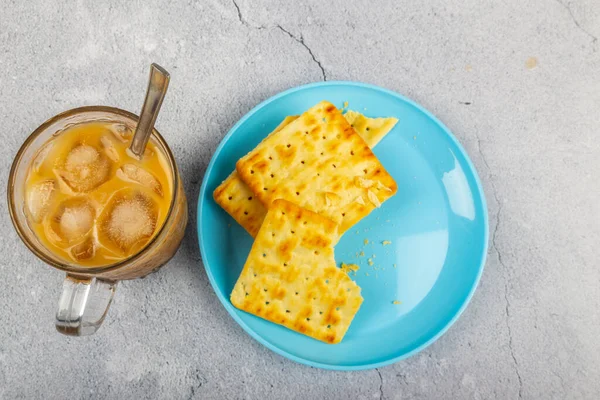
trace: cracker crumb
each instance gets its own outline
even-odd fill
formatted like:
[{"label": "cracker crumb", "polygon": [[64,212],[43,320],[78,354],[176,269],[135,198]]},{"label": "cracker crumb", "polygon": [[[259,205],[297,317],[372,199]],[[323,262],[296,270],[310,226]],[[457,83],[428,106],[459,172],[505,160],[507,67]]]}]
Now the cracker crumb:
[{"label": "cracker crumb", "polygon": [[365,245],[369,244],[369,240],[368,239],[364,239],[364,243]]},{"label": "cracker crumb", "polygon": [[370,190],[367,190],[367,196],[368,198],[374,206],[378,208],[381,207],[381,203],[375,193]]},{"label": "cracker crumb", "polygon": [[373,253],[372,258],[376,258],[376,255],[374,254]]},{"label": "cracker crumb", "polygon": [[361,177],[355,177],[354,181],[354,185],[359,188],[369,188],[373,186],[376,182],[373,180],[366,179]]},{"label": "cracker crumb", "polygon": [[367,261],[370,266],[372,266],[374,263],[372,259],[370,258],[369,257],[368,261]]},{"label": "cracker crumb", "polygon": [[538,61],[536,57],[530,57],[526,60],[525,64],[527,69],[530,70],[535,69],[538,65]]},{"label": "cracker crumb", "polygon": [[392,265],[394,266],[392,267],[397,268],[397,265],[395,264]]},{"label": "cracker crumb", "polygon": [[397,305],[402,304],[401,301],[397,300],[395,300],[391,302],[393,303],[391,304]]},{"label": "cracker crumb", "polygon": [[384,240],[383,242],[382,240],[382,244],[383,246],[390,245],[392,242],[388,240]]},{"label": "cracker crumb", "polygon": [[367,272],[364,273],[366,274],[364,275],[369,276],[369,273]]},{"label": "cracker crumb", "polygon": [[356,264],[346,264],[342,262],[340,267],[342,271],[348,274],[352,273],[355,275],[356,275],[356,271],[358,271],[360,267]]},{"label": "cracker crumb", "polygon": [[392,192],[392,189],[389,188],[382,184],[381,181],[377,181],[377,187],[378,189],[382,189],[389,192]]},{"label": "cracker crumb", "polygon": [[364,251],[362,251],[358,254],[362,257],[366,256],[365,255]]},{"label": "cracker crumb", "polygon": [[343,108],[348,108],[349,103],[347,102],[349,101],[345,101],[343,104]]}]

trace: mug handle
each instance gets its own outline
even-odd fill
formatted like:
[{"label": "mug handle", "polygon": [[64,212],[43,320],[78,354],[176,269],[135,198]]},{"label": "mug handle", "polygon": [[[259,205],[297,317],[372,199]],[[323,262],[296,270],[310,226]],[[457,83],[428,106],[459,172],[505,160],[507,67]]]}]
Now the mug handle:
[{"label": "mug handle", "polygon": [[67,274],[63,284],[63,289],[59,301],[55,324],[58,331],[64,334],[74,336],[84,336],[93,334],[99,329],[107,313],[116,289],[117,282],[95,278],[80,277],[69,274]]}]

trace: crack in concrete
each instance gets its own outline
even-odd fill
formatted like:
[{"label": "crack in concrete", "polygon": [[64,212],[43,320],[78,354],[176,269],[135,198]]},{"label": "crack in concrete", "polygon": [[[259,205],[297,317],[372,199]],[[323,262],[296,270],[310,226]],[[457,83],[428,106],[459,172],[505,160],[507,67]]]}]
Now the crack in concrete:
[{"label": "crack in concrete", "polygon": [[384,400],[383,385],[383,379],[381,373],[377,367],[376,369],[375,369],[379,376],[380,381],[379,390],[379,400]]},{"label": "crack in concrete", "polygon": [[[325,70],[320,61],[316,57],[312,50],[305,42],[301,33],[299,39],[298,37],[278,24],[270,28],[277,28],[295,41],[303,46],[308,52],[312,59],[317,65],[320,69],[323,81],[327,81],[327,75]],[[263,30],[269,27],[262,25],[254,25],[247,21],[243,16],[240,8],[236,1],[237,0],[231,0],[237,12],[238,19],[240,23],[248,28],[258,30]]]},{"label": "crack in concrete", "polygon": [[[509,275],[508,270],[502,259],[502,255],[498,249],[496,242],[497,233],[500,222],[500,215],[502,211],[502,205],[499,205],[496,221],[496,226],[492,238],[492,244],[498,256],[499,263],[503,267],[505,274],[504,292],[505,306],[505,320],[509,338],[509,344],[508,342],[511,357],[514,365],[514,369],[518,379],[519,385],[519,399],[522,399],[523,383],[519,369],[519,365],[514,352],[512,331],[510,323],[510,301],[508,295],[508,291]],[[495,194],[496,201],[498,200]]]},{"label": "crack in concrete", "polygon": [[579,21],[576,18],[573,13],[570,6],[570,2],[565,4],[560,0],[554,0],[560,5],[567,10],[572,20],[578,29],[584,33],[589,37],[592,39],[592,44],[595,44],[597,42],[598,38],[590,32],[580,25]]},{"label": "crack in concrete", "polygon": [[299,39],[293,34],[287,30],[285,29],[280,25],[276,25],[276,27],[286,34],[291,38],[302,45],[309,53],[314,62],[316,63],[321,71],[323,81],[327,81],[327,77],[326,72],[321,63],[315,56],[311,49],[305,43],[302,35],[301,34]]},{"label": "crack in concrete", "polygon": [[235,0],[232,0],[232,2],[235,7],[236,8],[239,21],[245,26],[252,29],[262,30],[266,28],[265,26],[256,26],[251,24],[247,21],[246,21],[242,15],[241,10],[239,6]]},{"label": "crack in concrete", "polygon": [[476,130],[475,132],[477,143],[478,151],[485,166],[488,171],[490,185],[492,186],[493,196],[498,208],[496,215],[496,225],[492,237],[492,246],[497,254],[499,263],[503,268],[505,280],[504,287],[505,311],[505,321],[509,338],[509,348],[511,357],[513,361],[515,373],[518,379],[519,385],[519,399],[522,399],[523,383],[513,346],[513,341],[512,330],[510,324],[510,303],[508,295],[508,286],[510,282],[510,273],[502,258],[502,255],[497,245],[497,235],[500,224],[500,218],[503,206],[499,199],[496,187],[492,177],[491,170],[486,158],[482,151],[481,144],[481,140]]},{"label": "crack in concrete", "polygon": [[491,170],[489,165],[482,151],[481,144],[481,140],[477,131],[477,130],[474,131],[477,142],[478,152],[480,155],[485,165],[487,170],[490,177],[490,182],[494,191],[494,196],[496,200],[497,201],[498,201],[497,197],[495,191],[496,193],[495,187],[492,180],[491,179]]}]

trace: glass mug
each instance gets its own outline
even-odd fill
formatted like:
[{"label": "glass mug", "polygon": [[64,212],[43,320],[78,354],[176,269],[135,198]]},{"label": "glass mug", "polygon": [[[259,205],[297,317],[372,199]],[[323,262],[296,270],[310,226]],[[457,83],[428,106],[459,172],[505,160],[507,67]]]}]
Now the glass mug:
[{"label": "glass mug", "polygon": [[180,175],[173,156],[167,144],[158,131],[154,129],[150,140],[166,161],[169,169],[166,173],[172,183],[172,190],[170,204],[163,223],[145,245],[135,253],[110,265],[100,266],[82,266],[73,261],[57,255],[47,248],[29,225],[25,209],[25,184],[30,166],[35,156],[47,141],[61,132],[76,125],[93,122],[123,124],[133,130],[139,118],[132,113],[112,107],[96,106],[88,106],[66,111],[46,121],[29,136],[18,152],[13,162],[8,182],[8,200],[11,219],[19,235],[28,248],[43,261],[56,268],[66,272],[62,293],[60,297],[56,317],[56,327],[59,332],[69,335],[78,336],[88,335],[97,331],[105,318],[119,280],[133,279],[143,277],[157,270],[171,259],[177,250],[182,240],[187,222],[187,203]]}]

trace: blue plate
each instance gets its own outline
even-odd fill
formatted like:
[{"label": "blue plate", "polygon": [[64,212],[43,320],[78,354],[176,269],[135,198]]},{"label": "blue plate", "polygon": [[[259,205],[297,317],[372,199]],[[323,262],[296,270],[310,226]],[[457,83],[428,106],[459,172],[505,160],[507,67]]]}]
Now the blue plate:
[{"label": "blue plate", "polygon": [[[264,101],[242,118],[224,138],[209,164],[199,196],[198,209],[198,229],[201,253],[208,277],[218,297],[228,312],[243,329],[265,346],[289,359],[315,367],[342,370],[354,370],[380,367],[407,357],[421,350],[441,336],[461,314],[473,294],[483,270],[488,243],[488,222],[485,198],[474,167],[461,146],[446,127],[422,107],[396,93],[374,86],[351,82],[324,82],[293,88]],[[241,271],[252,244],[252,238],[213,201],[212,192],[234,170],[236,161],[252,149],[288,115],[300,114],[324,98],[340,107],[347,101],[351,109],[372,117],[395,116],[399,123],[373,150],[399,186],[398,193],[345,234],[335,249],[336,261],[361,265],[353,278],[361,287],[364,301],[341,344],[328,345],[236,309],[229,300],[229,295]]]}]

